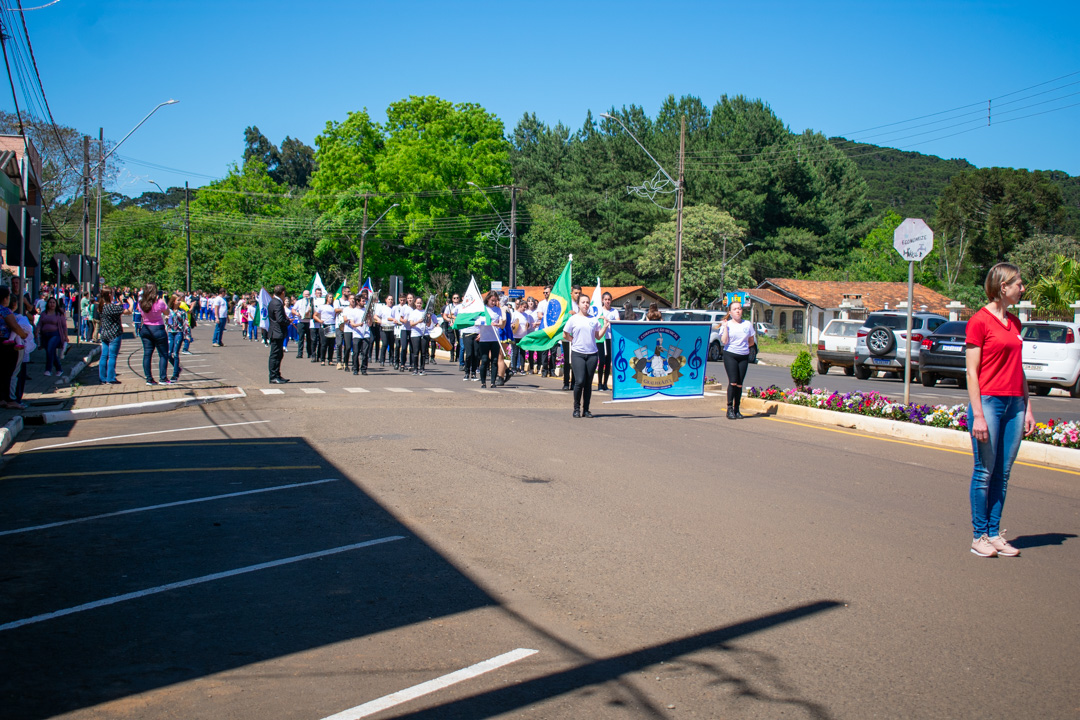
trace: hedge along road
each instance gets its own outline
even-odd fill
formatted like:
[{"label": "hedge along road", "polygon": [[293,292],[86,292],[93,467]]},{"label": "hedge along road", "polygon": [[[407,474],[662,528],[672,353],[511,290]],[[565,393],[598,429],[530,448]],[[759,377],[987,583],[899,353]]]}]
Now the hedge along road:
[{"label": "hedge along road", "polygon": [[[903,378],[891,378],[879,377],[863,380],[844,375],[841,368],[835,367],[826,375],[815,374],[811,382],[811,387],[843,392],[861,391],[866,392],[875,391],[886,395],[898,403],[903,401]],[[1038,422],[1054,419],[1080,421],[1080,398],[1074,399],[1056,392],[1046,397],[1031,396],[1032,408]],[[935,388],[927,388],[919,383],[912,383],[910,390],[911,402],[932,405],[943,405],[967,404],[967,391],[959,389],[951,380],[939,380]],[[784,389],[794,387],[789,368],[759,364],[751,365],[746,378],[746,387],[767,387],[774,384]],[[727,380],[722,363],[708,363],[708,375],[726,387]]]},{"label": "hedge along road", "polygon": [[[0,621],[5,623],[169,583],[396,536],[405,538],[148,596],[0,632],[6,668],[3,698],[34,698],[12,717],[45,717],[67,710],[76,718],[119,709],[141,716],[324,718],[516,650],[539,650],[517,663],[407,702],[392,713],[424,717],[659,717],[668,715],[855,718],[1068,716],[1077,703],[1077,613],[1080,609],[1080,499],[1074,476],[1035,466],[1015,470],[1005,520],[1023,554],[1015,560],[982,560],[968,553],[967,490],[970,456],[760,418],[724,420],[722,399],[593,406],[594,420],[573,420],[565,392],[466,392],[455,375],[370,382],[369,393],[344,393],[340,373],[308,367],[326,393],[308,396],[298,389],[175,413],[38,428],[14,449],[100,439],[10,459],[0,491],[2,530],[283,484],[337,480],[77,524],[0,538],[0,548],[13,563]],[[214,424],[221,429],[114,438]],[[419,392],[421,381],[455,392]],[[388,384],[417,386],[413,393],[390,392]]]}]

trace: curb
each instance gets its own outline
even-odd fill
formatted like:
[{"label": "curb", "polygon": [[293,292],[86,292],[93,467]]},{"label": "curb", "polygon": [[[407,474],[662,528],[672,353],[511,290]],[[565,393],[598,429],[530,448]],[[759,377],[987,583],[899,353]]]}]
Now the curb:
[{"label": "curb", "polygon": [[90,365],[92,361],[100,355],[100,346],[94,348],[83,358],[67,373],[57,379],[56,384],[70,384],[86,367]]},{"label": "curb", "polygon": [[23,416],[19,415],[10,420],[3,428],[0,428],[0,456],[13,444],[15,438],[22,430],[24,426]]},{"label": "curb", "polygon": [[[967,451],[971,452],[971,441],[968,433],[951,429],[917,425],[911,423],[776,402],[750,398],[742,398],[742,406],[760,414],[793,419],[805,420],[821,424],[832,425],[905,440]],[[1080,471],[1080,454],[1077,450],[1024,440],[1021,444],[1016,460],[1021,461],[1048,464]]]},{"label": "curb", "polygon": [[248,397],[242,388],[237,388],[238,393],[198,397],[173,399],[75,410],[54,411],[41,413],[41,424],[49,424],[90,419],[116,417],[169,411],[187,407],[202,405],[220,401]]}]

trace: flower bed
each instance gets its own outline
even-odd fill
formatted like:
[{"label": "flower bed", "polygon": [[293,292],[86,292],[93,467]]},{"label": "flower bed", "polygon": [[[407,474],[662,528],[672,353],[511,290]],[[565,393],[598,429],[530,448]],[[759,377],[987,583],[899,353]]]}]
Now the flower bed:
[{"label": "flower bed", "polygon": [[[764,400],[914,423],[968,432],[967,404],[923,406],[915,403],[904,404],[897,402],[878,392],[857,392],[842,393],[821,389],[783,389],[774,385],[767,388],[749,387],[747,397]],[[1080,449],[1080,423],[1072,421],[1051,420],[1046,423],[1037,423],[1035,431],[1024,439],[1051,445],[1076,449]]]}]

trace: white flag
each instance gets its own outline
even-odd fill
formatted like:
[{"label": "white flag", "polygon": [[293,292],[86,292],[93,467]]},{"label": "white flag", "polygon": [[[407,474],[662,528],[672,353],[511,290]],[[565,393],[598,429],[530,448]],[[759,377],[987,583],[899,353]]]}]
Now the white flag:
[{"label": "white flag", "polygon": [[268,330],[269,321],[268,320],[268,306],[271,300],[271,296],[267,290],[264,287],[260,290],[258,303],[259,307],[259,327],[264,330]]},{"label": "white flag", "polygon": [[592,295],[589,313],[590,317],[596,317],[602,308],[602,294],[599,276],[597,279],[597,284]]},{"label": "white flag", "polygon": [[321,279],[321,277],[317,271],[309,288],[309,290],[313,298],[316,289],[321,289],[323,292],[324,298],[327,294],[327,290]]}]

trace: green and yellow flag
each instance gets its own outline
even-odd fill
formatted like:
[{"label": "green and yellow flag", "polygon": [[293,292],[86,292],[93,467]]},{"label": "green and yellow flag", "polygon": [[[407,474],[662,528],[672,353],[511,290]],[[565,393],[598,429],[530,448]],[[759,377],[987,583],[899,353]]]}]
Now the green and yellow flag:
[{"label": "green and yellow flag", "polygon": [[530,333],[521,339],[518,344],[521,349],[527,351],[543,351],[551,348],[561,341],[563,328],[570,316],[572,308],[571,283],[571,269],[572,261],[569,261],[553,287],[548,299],[547,309],[540,328]]}]

